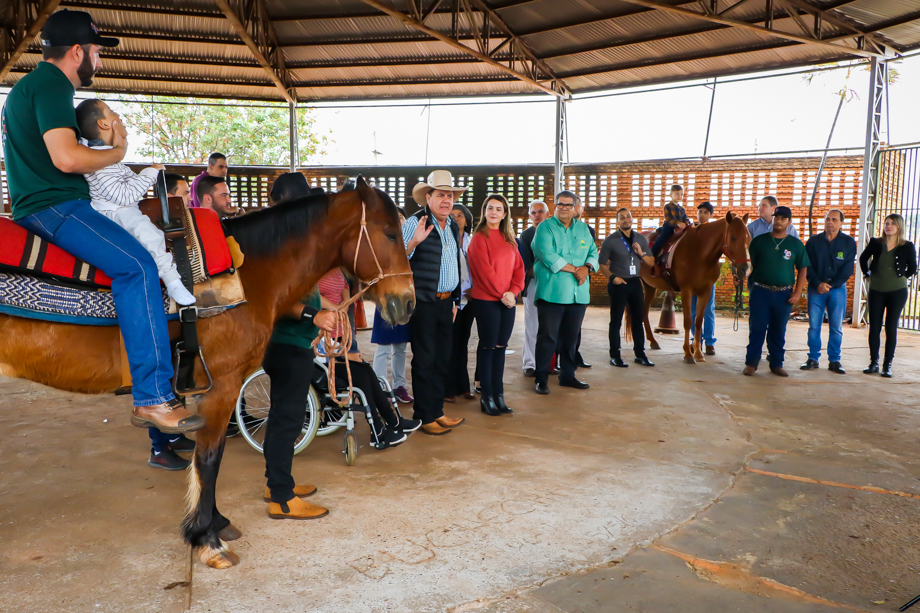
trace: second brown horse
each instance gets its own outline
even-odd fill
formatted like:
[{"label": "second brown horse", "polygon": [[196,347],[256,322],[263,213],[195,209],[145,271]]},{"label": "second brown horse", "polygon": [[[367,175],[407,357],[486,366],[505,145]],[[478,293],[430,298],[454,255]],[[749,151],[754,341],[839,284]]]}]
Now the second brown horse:
[{"label": "second brown horse", "polygon": [[[680,290],[685,337],[684,344],[684,362],[689,364],[705,361],[701,348],[702,328],[706,305],[714,286],[720,275],[720,258],[724,255],[731,264],[736,278],[744,278],[748,264],[748,248],[751,238],[746,226],[748,215],[741,218],[728,211],[723,219],[688,229],[675,247],[671,272],[672,278]],[[645,291],[644,326],[651,348],[658,348],[649,321],[649,310],[657,290],[668,291],[673,289],[660,276],[653,276],[651,267],[643,262],[640,272]],[[696,296],[699,306],[695,322],[691,320],[691,301]],[[691,347],[690,327],[694,325],[694,339]]]}]

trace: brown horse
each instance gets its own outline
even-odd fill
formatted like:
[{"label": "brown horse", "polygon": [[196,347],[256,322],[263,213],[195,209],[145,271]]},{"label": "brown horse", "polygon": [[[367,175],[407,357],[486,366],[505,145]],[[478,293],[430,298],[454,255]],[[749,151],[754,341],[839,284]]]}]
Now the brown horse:
[{"label": "brown horse", "polygon": [[[707,304],[714,286],[720,275],[719,258],[724,255],[731,263],[735,279],[744,277],[748,261],[747,249],[751,239],[746,226],[748,215],[741,218],[728,211],[724,219],[687,229],[679,243],[674,247],[673,262],[671,273],[673,280],[680,288],[685,336],[684,346],[684,362],[690,364],[705,361],[701,350],[702,326],[706,308],[698,308],[695,322],[691,321],[691,301],[695,295],[701,307]],[[673,289],[659,276],[652,276],[652,268],[643,262],[640,273],[645,289],[644,327],[651,347],[657,349],[658,344],[653,335],[649,320],[649,309],[657,290],[668,291]],[[690,335],[691,325],[695,325],[693,346],[691,348]]]},{"label": "brown horse", "polygon": [[[227,232],[235,237],[247,259],[239,272],[248,302],[223,314],[198,321],[199,337],[214,382],[210,392],[198,398],[197,407],[207,424],[196,433],[196,445],[189,477],[188,508],[183,524],[184,539],[199,550],[200,559],[213,568],[227,568],[240,561],[218,535],[238,537],[239,533],[216,508],[216,482],[224,449],[226,430],[243,378],[259,367],[275,321],[311,290],[325,273],[340,266],[367,282],[387,273],[366,292],[390,324],[406,324],[414,306],[414,287],[395,205],[384,192],[370,188],[359,176],[356,190],[312,196],[225,221]],[[87,393],[111,393],[121,385],[118,328],[59,324],[0,315],[0,372],[69,391]],[[199,382],[204,375],[199,364],[195,375]],[[171,323],[170,332],[174,337],[179,331]],[[361,235],[365,213],[367,234]]]}]

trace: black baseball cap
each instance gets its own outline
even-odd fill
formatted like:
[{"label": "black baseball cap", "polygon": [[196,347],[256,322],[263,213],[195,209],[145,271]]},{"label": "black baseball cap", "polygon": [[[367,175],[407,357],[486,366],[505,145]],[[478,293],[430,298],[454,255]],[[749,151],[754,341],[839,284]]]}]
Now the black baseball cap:
[{"label": "black baseball cap", "polygon": [[791,220],[791,211],[789,207],[785,206],[777,206],[773,214],[773,218],[778,216],[787,218]]},{"label": "black baseball cap", "polygon": [[697,208],[697,210],[702,209],[706,209],[710,214],[714,213],[714,208],[712,204],[708,201],[703,201]]},{"label": "black baseball cap", "polygon": [[62,9],[49,16],[41,30],[40,39],[43,47],[70,47],[74,45],[94,44],[106,47],[116,47],[119,43],[119,39],[101,36],[89,13],[81,11]]}]

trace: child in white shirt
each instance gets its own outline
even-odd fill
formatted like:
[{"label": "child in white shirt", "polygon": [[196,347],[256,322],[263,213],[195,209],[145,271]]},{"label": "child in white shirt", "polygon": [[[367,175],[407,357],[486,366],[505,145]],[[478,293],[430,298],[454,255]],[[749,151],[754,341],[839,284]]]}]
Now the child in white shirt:
[{"label": "child in white shirt", "polygon": [[[85,176],[89,187],[93,208],[113,221],[133,235],[154,258],[160,278],[163,282],[169,295],[177,304],[185,306],[196,303],[196,299],[184,286],[171,255],[166,250],[164,234],[138,208],[139,200],[143,198],[155,181],[159,171],[164,169],[164,165],[156,164],[137,174],[124,164],[118,163]],[[82,102],[76,109],[78,125],[87,145],[94,149],[108,149],[112,147],[115,130],[125,131],[118,116],[102,100],[89,99]]]}]

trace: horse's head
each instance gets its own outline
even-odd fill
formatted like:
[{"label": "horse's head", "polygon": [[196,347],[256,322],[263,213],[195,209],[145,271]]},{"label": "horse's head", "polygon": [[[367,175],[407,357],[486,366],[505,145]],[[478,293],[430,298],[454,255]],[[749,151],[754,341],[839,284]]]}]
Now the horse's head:
[{"label": "horse's head", "polygon": [[743,278],[749,264],[749,256],[748,249],[751,239],[747,226],[749,215],[745,214],[742,218],[729,211],[726,215],[727,228],[722,251],[731,263],[732,273],[737,280]]},{"label": "horse's head", "polygon": [[372,284],[366,293],[377,306],[385,320],[392,325],[407,324],[415,305],[414,283],[402,235],[398,210],[390,197],[382,191],[371,187],[359,175],[354,191],[340,193],[341,206],[353,209],[355,222],[346,232],[341,247],[341,253],[346,265],[361,282]]}]

